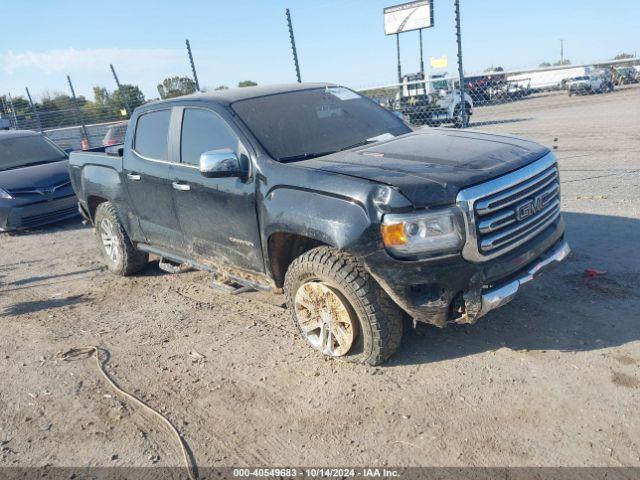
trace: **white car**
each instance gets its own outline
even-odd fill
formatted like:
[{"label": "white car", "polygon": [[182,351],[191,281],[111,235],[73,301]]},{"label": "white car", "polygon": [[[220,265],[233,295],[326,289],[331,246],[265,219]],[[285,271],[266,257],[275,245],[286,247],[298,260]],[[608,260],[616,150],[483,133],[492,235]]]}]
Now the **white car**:
[{"label": "white car", "polygon": [[569,96],[577,94],[603,93],[612,91],[614,87],[612,80],[603,75],[586,75],[573,78],[573,79],[567,82],[566,87],[567,87]]}]

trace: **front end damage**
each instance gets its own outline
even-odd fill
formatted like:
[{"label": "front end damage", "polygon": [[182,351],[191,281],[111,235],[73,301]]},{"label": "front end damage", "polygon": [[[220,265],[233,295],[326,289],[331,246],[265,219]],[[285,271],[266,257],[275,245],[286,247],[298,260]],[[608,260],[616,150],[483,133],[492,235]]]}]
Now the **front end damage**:
[{"label": "front end damage", "polygon": [[463,259],[461,254],[419,261],[403,261],[392,258],[383,249],[362,259],[369,272],[395,303],[417,322],[427,323],[444,328],[448,323],[472,324],[491,311],[504,305],[513,299],[523,286],[539,276],[543,272],[564,260],[571,251],[564,238],[564,224],[560,217],[557,221],[529,244],[501,257],[482,263],[474,264]]}]

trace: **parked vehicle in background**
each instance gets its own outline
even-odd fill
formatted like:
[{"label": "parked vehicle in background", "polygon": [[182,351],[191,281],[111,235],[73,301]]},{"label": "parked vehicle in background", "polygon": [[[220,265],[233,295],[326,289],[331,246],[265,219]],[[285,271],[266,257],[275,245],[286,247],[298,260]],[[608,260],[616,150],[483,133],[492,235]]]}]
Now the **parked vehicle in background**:
[{"label": "parked vehicle in background", "polygon": [[64,220],[78,215],[77,201],[69,179],[67,154],[40,133],[29,131],[10,130],[0,132],[0,231],[5,231],[33,227]]},{"label": "parked vehicle in background", "polygon": [[[425,125],[437,126],[446,123],[452,123],[457,127],[463,127],[461,100],[459,87],[454,80],[443,75],[430,75],[425,80],[422,74],[404,75],[401,90],[397,93],[393,108],[402,114],[404,119],[414,126]],[[466,114],[472,116],[474,103],[470,95],[465,92]]]},{"label": "parked vehicle in background", "polygon": [[604,72],[600,72],[582,76],[576,77],[567,82],[566,85],[569,97],[575,94],[581,94],[604,93],[613,91],[614,87],[611,75]]},{"label": "parked vehicle in background", "polygon": [[118,124],[115,124],[109,127],[105,136],[102,141],[102,146],[110,146],[114,145],[123,144],[125,136],[128,122],[123,122]]},{"label": "parked vehicle in background", "polygon": [[613,69],[613,79],[615,85],[624,85],[629,84],[638,83],[640,79],[640,74],[635,68],[631,67],[618,67]]},{"label": "parked vehicle in background", "polygon": [[115,274],[130,275],[146,266],[149,253],[162,257],[163,269],[181,263],[214,273],[217,286],[236,293],[249,289],[284,291],[293,322],[309,345],[328,356],[370,364],[380,364],[397,350],[403,333],[403,311],[415,320],[443,327],[450,323],[472,324],[490,311],[509,302],[523,286],[549,266],[563,260],[569,252],[560,211],[560,186],[556,157],[545,146],[512,136],[451,129],[412,129],[391,112],[351,90],[330,84],[298,84],[242,88],[185,96],[141,106],[132,115],[123,147],[112,153],[72,152],[69,173],[84,217],[95,225],[96,239],[106,265]]}]

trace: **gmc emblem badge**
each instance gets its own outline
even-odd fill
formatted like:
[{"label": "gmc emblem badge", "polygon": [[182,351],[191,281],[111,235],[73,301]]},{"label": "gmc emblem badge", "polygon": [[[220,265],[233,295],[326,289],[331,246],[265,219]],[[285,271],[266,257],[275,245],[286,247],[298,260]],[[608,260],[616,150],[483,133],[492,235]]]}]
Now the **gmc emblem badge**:
[{"label": "gmc emblem badge", "polygon": [[533,215],[541,210],[545,207],[545,200],[543,195],[539,195],[529,200],[520,205],[516,209],[516,218],[519,222]]}]

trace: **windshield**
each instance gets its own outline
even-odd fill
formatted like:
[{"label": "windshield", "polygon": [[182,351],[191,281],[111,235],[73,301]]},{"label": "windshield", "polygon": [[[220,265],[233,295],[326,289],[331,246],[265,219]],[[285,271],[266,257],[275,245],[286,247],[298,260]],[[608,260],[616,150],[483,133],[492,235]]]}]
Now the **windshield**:
[{"label": "windshield", "polygon": [[342,86],[290,92],[238,101],[232,104],[233,109],[249,128],[272,158],[279,161],[289,161],[322,156],[341,150],[392,136],[397,136],[412,131],[400,119],[374,102]]},{"label": "windshield", "polygon": [[18,137],[0,138],[0,171],[8,170],[34,164],[39,164],[60,161],[66,159],[65,153],[50,142],[40,135],[29,135]]}]

